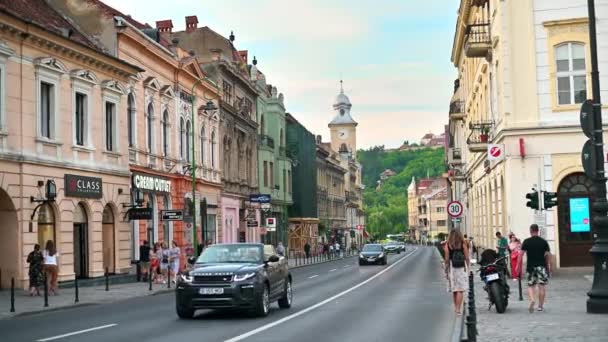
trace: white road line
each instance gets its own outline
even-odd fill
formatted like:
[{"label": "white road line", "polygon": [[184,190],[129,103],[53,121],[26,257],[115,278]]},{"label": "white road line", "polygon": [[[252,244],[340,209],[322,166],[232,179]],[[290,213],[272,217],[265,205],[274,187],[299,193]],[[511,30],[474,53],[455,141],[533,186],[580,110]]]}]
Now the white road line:
[{"label": "white road line", "polygon": [[307,278],[311,279],[319,276],[317,275],[313,275]]},{"label": "white road line", "polygon": [[117,325],[119,324],[107,324],[109,325],[105,325],[91,328],[83,330],[73,332],[55,336],[41,339],[38,339],[37,342],[43,342],[55,340],[71,336],[85,333],[103,329],[112,327]]},{"label": "white road line", "polygon": [[333,269],[328,272],[333,272],[337,270],[338,269]]},{"label": "white road line", "polygon": [[348,289],[322,301],[307,308],[285,317],[277,321],[267,324],[243,334],[224,341],[225,342],[236,342],[244,340],[247,338],[264,331],[305,314],[315,309],[347,294],[370,282],[385,273],[416,252],[418,248],[415,248],[412,252],[397,260],[389,266],[373,276],[354,286]]},{"label": "white road line", "polygon": [[350,265],[345,265],[344,268],[348,268],[352,266]]}]

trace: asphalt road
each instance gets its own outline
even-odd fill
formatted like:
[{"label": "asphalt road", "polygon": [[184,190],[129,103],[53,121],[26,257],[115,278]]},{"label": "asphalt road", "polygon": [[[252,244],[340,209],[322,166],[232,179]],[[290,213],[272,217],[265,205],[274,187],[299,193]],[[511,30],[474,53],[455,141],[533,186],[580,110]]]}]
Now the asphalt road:
[{"label": "asphalt road", "polygon": [[446,293],[437,251],[429,247],[408,247],[408,252],[390,256],[388,266],[358,266],[356,257],[292,270],[294,281],[294,303],[290,310],[281,310],[274,304],[268,317],[255,319],[242,314],[200,311],[194,320],[179,320],[175,314],[173,293],[137,298],[109,304],[81,307],[14,318],[0,321],[0,340],[4,342],[49,341],[71,342],[76,341],[98,342],[141,341],[151,342],[180,341],[282,341],[370,341],[448,341],[452,333],[454,318],[450,296]]}]

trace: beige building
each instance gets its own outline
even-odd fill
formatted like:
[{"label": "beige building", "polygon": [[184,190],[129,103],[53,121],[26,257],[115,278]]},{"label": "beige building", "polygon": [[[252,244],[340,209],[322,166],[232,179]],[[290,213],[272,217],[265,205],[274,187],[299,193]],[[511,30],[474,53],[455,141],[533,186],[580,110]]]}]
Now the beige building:
[{"label": "beige building", "polygon": [[[27,256],[36,243],[43,246],[47,240],[55,241],[59,255],[59,280],[102,276],[106,267],[113,274],[130,270],[130,229],[128,223],[123,221],[123,203],[129,203],[130,180],[127,135],[123,113],[127,110],[126,85],[141,69],[111,56],[43,1],[35,9],[23,4],[25,0],[4,2],[0,15],[0,160],[0,263],[3,287],[7,287],[13,276],[19,286],[27,286],[28,274]],[[56,198],[48,198],[44,185],[51,182],[56,185]]]},{"label": "beige building", "polygon": [[410,231],[410,238],[416,241],[422,241],[433,240],[437,238],[439,234],[448,234],[448,216],[446,210],[448,199],[448,191],[446,179],[438,177],[439,178],[428,178],[422,179],[417,183],[414,177],[407,191],[408,195],[408,223]]},{"label": "beige building", "polygon": [[346,228],[346,220],[345,175],[348,171],[341,166],[338,153],[332,150],[330,144],[321,142],[321,136],[317,136],[316,154],[317,176],[317,205],[319,224],[324,231],[335,236],[340,230],[344,231]]},{"label": "beige building", "polygon": [[[536,222],[541,226],[541,235],[546,238],[560,266],[591,265],[591,257],[588,252],[592,242],[592,234],[588,226],[576,230],[571,219],[571,200],[592,198],[590,179],[582,173],[581,151],[585,138],[579,126],[579,112],[581,104],[591,94],[589,38],[586,0],[561,1],[537,0],[504,1],[492,0],[461,0],[458,16],[451,59],[458,72],[454,95],[450,104],[448,164],[453,199],[461,201],[466,209],[461,228],[474,237],[480,246],[490,248],[495,246],[495,231],[513,232],[520,237],[527,238],[529,224]],[[558,193],[558,206],[547,211],[534,211],[526,207],[526,193],[531,192],[532,187]],[[606,41],[605,34],[608,30],[607,1],[597,1],[598,42]],[[602,95],[607,98],[606,58],[608,47],[600,44],[599,48]],[[491,161],[488,157],[488,148],[491,143],[504,150],[503,157]]]}]

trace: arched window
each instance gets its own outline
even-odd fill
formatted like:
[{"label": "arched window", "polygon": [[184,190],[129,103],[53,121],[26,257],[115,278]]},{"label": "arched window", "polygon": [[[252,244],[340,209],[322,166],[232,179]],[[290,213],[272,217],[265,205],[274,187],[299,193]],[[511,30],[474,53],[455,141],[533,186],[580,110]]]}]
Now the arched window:
[{"label": "arched window", "polygon": [[281,147],[285,146],[284,139],[284,135],[283,128],[281,128],[280,131],[280,142],[279,142]]},{"label": "arched window", "polygon": [[261,117],[260,126],[260,133],[261,135],[265,135],[265,122],[263,114]]},{"label": "arched window", "polygon": [[55,219],[53,211],[51,205],[47,203],[41,206],[38,212],[38,242],[43,249],[45,245],[48,240],[55,241]]},{"label": "arched window", "polygon": [[216,135],[215,131],[212,131],[211,138],[211,164],[213,169],[215,169],[216,165],[216,160],[215,156],[216,150]]},{"label": "arched window", "polygon": [[134,98],[133,93],[129,93],[128,98],[127,116],[128,132],[128,139],[129,147],[135,146],[135,119],[136,111],[135,106],[135,102]]},{"label": "arched window", "polygon": [[163,121],[162,125],[163,129],[163,154],[164,156],[168,156],[169,146],[169,138],[168,136],[169,132],[168,128],[169,122],[169,115],[167,110],[165,110],[163,114]]},{"label": "arched window", "polygon": [[573,42],[569,42],[555,47],[555,56],[557,85],[558,105],[576,104],[584,102],[587,98],[586,81],[585,44]]},{"label": "arched window", "polygon": [[200,137],[201,153],[201,163],[204,167],[205,165],[205,141],[206,137],[205,136],[205,128],[204,125],[201,129]]},{"label": "arched window", "polygon": [[148,152],[153,152],[153,127],[154,109],[152,104],[151,102],[148,106],[147,111],[148,116],[147,119],[147,144]]},{"label": "arched window", "polygon": [[190,149],[191,149],[191,137],[192,131],[191,122],[187,120],[186,125],[186,130],[185,139],[186,139],[185,143],[186,151],[185,150],[186,158],[187,162],[190,162],[192,157]]},{"label": "arched window", "polygon": [[180,159],[184,160],[184,140],[185,130],[184,119],[182,118],[180,118],[179,135],[179,147]]}]

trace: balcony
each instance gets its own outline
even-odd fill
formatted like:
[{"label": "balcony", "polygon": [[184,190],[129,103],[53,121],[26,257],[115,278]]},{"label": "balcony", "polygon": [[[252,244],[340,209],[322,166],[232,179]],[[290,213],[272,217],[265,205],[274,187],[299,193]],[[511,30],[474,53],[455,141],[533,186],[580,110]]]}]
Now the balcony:
[{"label": "balcony", "polygon": [[466,29],[466,36],[464,46],[465,51],[465,55],[470,58],[474,58],[485,57],[489,56],[491,52],[492,46],[490,31],[490,23],[477,23],[468,25]]},{"label": "balcony", "polygon": [[462,181],[466,181],[466,177],[460,168],[454,168],[449,170],[448,171],[448,177],[451,182]]},{"label": "balcony", "polygon": [[471,132],[467,138],[467,142],[468,148],[470,152],[487,152],[487,146],[490,141],[490,131],[493,125],[493,122],[487,121],[481,121],[479,122],[472,122],[468,125]]},{"label": "balcony", "polygon": [[448,164],[453,165],[461,165],[462,163],[462,152],[460,148],[449,147],[448,152]]},{"label": "balcony", "polygon": [[449,119],[453,121],[463,120],[466,116],[465,111],[465,102],[462,100],[455,100],[450,103],[449,114]]},{"label": "balcony", "polygon": [[264,146],[274,149],[274,139],[271,137],[267,135],[260,135],[259,142],[260,146]]}]

